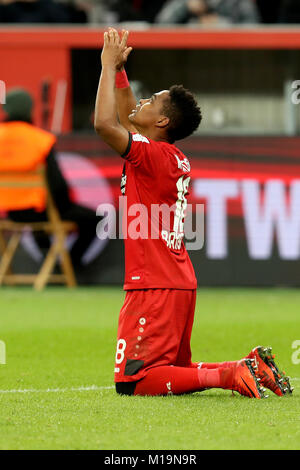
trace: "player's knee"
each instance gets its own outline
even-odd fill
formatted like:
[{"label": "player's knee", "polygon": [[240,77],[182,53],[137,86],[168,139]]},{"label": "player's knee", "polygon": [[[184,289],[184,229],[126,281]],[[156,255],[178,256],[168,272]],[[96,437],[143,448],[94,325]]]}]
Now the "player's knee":
[{"label": "player's knee", "polygon": [[121,395],[126,395],[130,396],[134,394],[135,389],[136,385],[136,382],[118,382],[115,384],[116,388],[116,392]]}]

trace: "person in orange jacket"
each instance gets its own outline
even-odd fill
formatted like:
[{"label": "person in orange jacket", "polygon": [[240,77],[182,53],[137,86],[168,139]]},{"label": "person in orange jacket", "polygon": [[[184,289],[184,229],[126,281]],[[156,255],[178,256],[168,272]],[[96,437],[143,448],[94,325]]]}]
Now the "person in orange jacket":
[{"label": "person in orange jacket", "polygon": [[[96,227],[100,219],[93,210],[75,203],[70,199],[68,185],[60,170],[56,157],[55,147],[56,137],[52,134],[37,127],[32,124],[32,115],[33,101],[30,95],[25,89],[16,88],[8,92],[6,98],[6,103],[2,105],[6,115],[5,121],[0,124],[0,171],[29,171],[35,169],[39,164],[44,162],[46,166],[46,175],[50,190],[62,219],[73,221],[78,225],[78,237],[71,249],[71,258],[75,266],[80,266],[82,256],[96,235]],[[23,188],[18,192],[2,188],[0,192],[0,210],[6,211],[10,219],[17,222],[41,222],[47,220],[46,204],[44,191],[39,188]],[[50,247],[50,242],[46,234],[37,234],[36,241],[41,249]]]}]

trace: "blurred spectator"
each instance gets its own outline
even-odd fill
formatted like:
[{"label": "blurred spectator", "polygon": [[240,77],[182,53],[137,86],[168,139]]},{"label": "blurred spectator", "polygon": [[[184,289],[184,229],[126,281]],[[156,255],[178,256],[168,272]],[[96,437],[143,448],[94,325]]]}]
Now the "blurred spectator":
[{"label": "blurred spectator", "polygon": [[[24,161],[28,167],[44,161],[46,168],[46,175],[50,190],[58,210],[63,220],[74,221],[78,227],[78,237],[71,249],[70,253],[74,266],[81,266],[82,257],[96,235],[96,227],[101,218],[96,215],[95,211],[83,206],[74,203],[70,198],[68,185],[58,165],[55,148],[56,139],[54,135],[33,125],[31,121],[33,102],[29,93],[21,88],[16,88],[9,91],[6,96],[6,103],[2,105],[7,116],[5,122],[0,124],[0,166],[7,171],[16,171],[24,169]],[[20,211],[20,201],[6,199],[8,215],[11,220],[18,222],[43,222],[48,220],[47,212],[44,206],[44,200],[40,200],[34,195],[33,199],[28,196],[26,206]],[[37,243],[42,250],[48,250],[50,243],[48,236],[43,233],[35,232],[34,235]],[[22,142],[22,151],[20,154],[20,142]],[[28,200],[32,201],[28,208]],[[7,160],[9,154],[9,163]]]},{"label": "blurred spectator", "polygon": [[124,22],[137,21],[144,22],[153,23],[158,13],[166,1],[167,0],[115,0],[111,7],[117,12],[117,22]]},{"label": "blurred spectator", "polygon": [[300,22],[300,0],[282,0],[279,12],[278,22],[281,23],[299,24]]},{"label": "blurred spectator", "polygon": [[58,3],[53,0],[0,0],[0,22],[3,23],[87,23],[87,14],[82,8],[78,7],[75,2],[62,3]]},{"label": "blurred spectator", "polygon": [[272,0],[272,2],[269,2],[265,0],[256,0],[256,4],[260,14],[261,20],[262,23],[273,24],[278,22],[279,9],[282,2],[282,0]]},{"label": "blurred spectator", "polygon": [[76,0],[78,6],[82,5],[81,6],[86,9],[87,14],[89,23],[93,23],[113,24],[117,23],[118,19],[118,12],[113,10],[116,4],[116,0]]},{"label": "blurred spectator", "polygon": [[156,23],[182,23],[199,22],[203,24],[230,23],[236,24],[245,23],[258,23],[260,19],[257,7],[254,0],[168,0],[155,19]]}]

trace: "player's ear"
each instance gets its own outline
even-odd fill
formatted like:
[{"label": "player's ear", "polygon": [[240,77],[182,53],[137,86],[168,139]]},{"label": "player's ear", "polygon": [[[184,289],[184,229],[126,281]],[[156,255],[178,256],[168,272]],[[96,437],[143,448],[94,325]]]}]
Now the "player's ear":
[{"label": "player's ear", "polygon": [[167,117],[163,115],[161,115],[157,121],[156,124],[157,127],[164,128],[168,126],[170,121],[171,120]]}]

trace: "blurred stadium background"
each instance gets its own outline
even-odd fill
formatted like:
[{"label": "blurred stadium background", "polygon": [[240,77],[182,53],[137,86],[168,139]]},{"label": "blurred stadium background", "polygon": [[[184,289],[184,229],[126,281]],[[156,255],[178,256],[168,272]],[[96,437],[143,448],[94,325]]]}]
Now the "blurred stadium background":
[{"label": "blurred stadium background", "polygon": [[[93,130],[93,110],[100,69],[100,52],[104,28],[111,23],[130,30],[130,43],[134,49],[126,69],[138,96],[145,96],[176,83],[182,83],[197,95],[205,117],[196,135],[179,145],[192,159],[192,175],[191,202],[206,204],[205,244],[201,251],[190,251],[200,285],[299,285],[300,230],[299,191],[300,159],[299,149],[300,139],[299,107],[291,97],[297,93],[297,81],[300,77],[300,28],[295,24],[300,18],[299,2],[289,0],[273,1],[271,6],[260,0],[180,0],[147,2],[142,0],[106,1],[0,0],[0,79],[8,91],[11,87],[20,86],[25,88],[35,97],[34,123],[58,135],[57,148],[62,169],[72,187],[74,200],[85,203],[94,209],[102,202],[113,202],[117,207],[122,163],[96,136]],[[122,239],[106,243],[96,240],[84,258],[85,269],[77,273],[80,284],[121,284],[123,279],[123,252]],[[30,272],[36,271],[41,255],[25,234],[15,263],[26,263]]]}]

